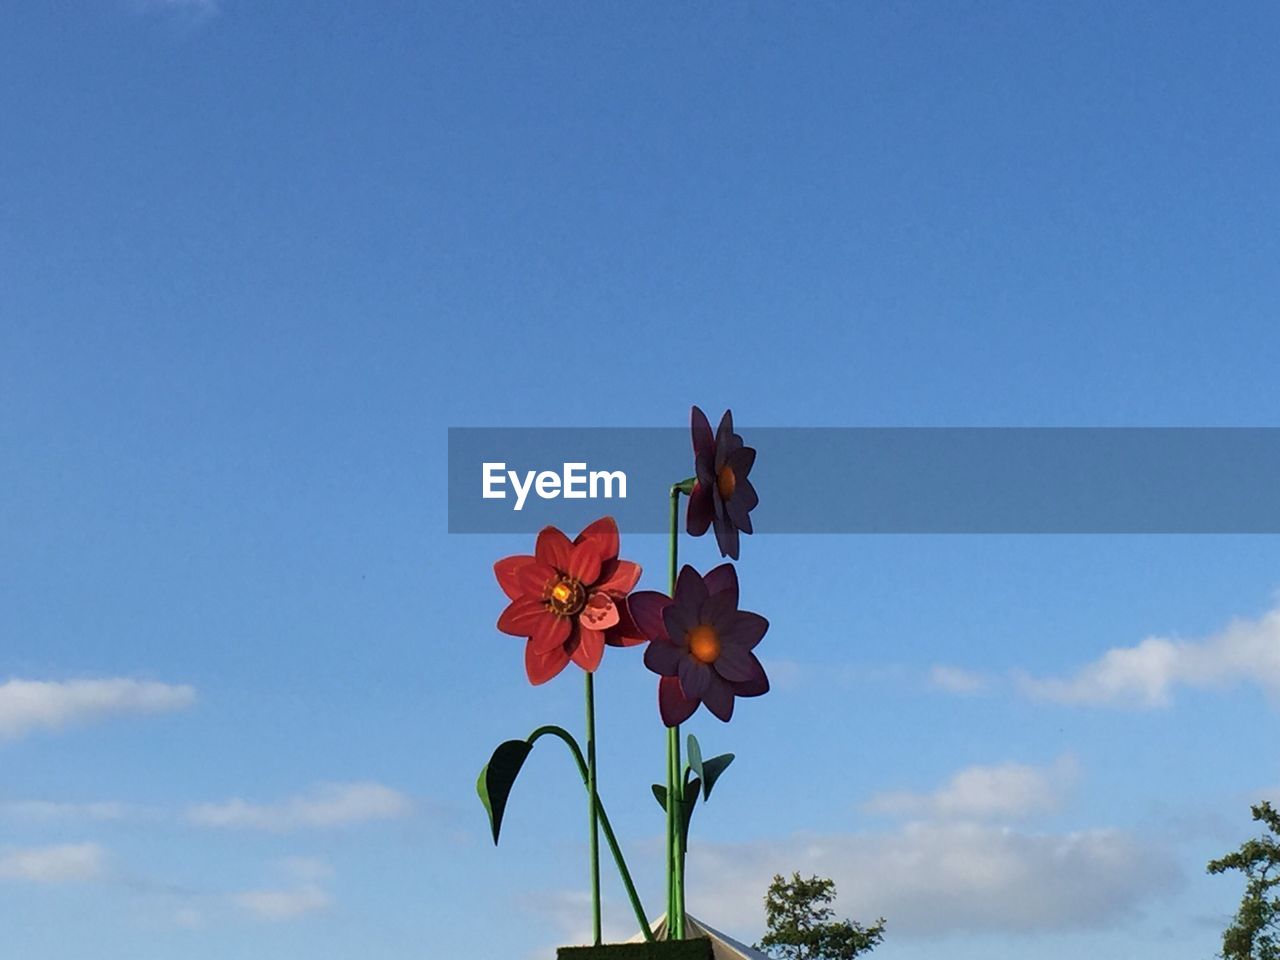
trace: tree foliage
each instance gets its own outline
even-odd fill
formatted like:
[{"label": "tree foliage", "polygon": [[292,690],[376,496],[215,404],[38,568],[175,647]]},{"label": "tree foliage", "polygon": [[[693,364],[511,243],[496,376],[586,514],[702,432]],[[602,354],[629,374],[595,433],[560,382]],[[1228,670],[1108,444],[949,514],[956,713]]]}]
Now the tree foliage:
[{"label": "tree foliage", "polygon": [[794,873],[789,881],[776,874],[765,896],[768,932],[756,946],[778,960],[849,960],[871,950],[882,941],[885,924],[884,917],[867,927],[850,920],[835,921],[831,905],[837,894],[833,880],[813,876],[807,880]]},{"label": "tree foliage", "polygon": [[1230,870],[1240,870],[1246,878],[1246,890],[1233,921],[1224,931],[1222,939],[1222,956],[1227,960],[1280,960],[1280,898],[1272,892],[1280,881],[1280,815],[1268,801],[1251,807],[1254,821],[1263,823],[1267,831],[1263,836],[1246,841],[1238,850],[1208,863],[1209,874],[1220,874]]}]

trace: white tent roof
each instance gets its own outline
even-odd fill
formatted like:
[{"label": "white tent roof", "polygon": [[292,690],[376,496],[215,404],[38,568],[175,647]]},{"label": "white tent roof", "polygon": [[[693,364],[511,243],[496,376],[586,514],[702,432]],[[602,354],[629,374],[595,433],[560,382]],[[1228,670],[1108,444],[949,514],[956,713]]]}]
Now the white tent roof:
[{"label": "white tent roof", "polygon": [[[706,936],[711,940],[714,960],[770,960],[765,954],[753,948],[743,944],[712,928],[698,919],[685,914],[686,935],[695,937]],[[650,925],[656,940],[668,940],[666,915],[664,914]],[[640,942],[644,939],[643,934],[637,934],[629,942]]]}]

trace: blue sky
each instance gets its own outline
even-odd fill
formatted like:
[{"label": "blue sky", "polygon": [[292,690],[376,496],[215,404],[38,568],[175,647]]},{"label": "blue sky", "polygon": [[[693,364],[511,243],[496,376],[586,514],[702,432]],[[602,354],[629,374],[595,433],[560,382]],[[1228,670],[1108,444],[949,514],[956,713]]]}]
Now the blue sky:
[{"label": "blue sky", "polygon": [[[1275,425],[1277,416],[1277,13],[1265,5],[1160,4],[527,5],[145,0],[49,0],[0,12],[0,923],[13,956],[142,958],[544,957],[585,930],[582,805],[565,759],[539,755],[518,787],[502,848],[493,851],[472,784],[492,745],[548,721],[579,723],[581,688],[571,674],[535,691],[523,682],[519,641],[497,635],[493,558],[528,549],[527,538],[446,535],[445,438],[449,425],[680,425],[693,402],[751,425]],[[1210,955],[1240,889],[1202,866],[1249,833],[1247,803],[1280,783],[1265,746],[1280,688],[1280,541],[1266,537],[769,537],[744,543],[743,592],[773,624],[762,650],[776,687],[724,726],[700,714],[691,729],[739,758],[694,828],[689,909],[746,940],[761,933],[763,887],[773,870],[821,872],[838,880],[846,914],[890,920],[884,957],[1198,958]],[[600,673],[602,786],[652,911],[659,911],[661,815],[647,792],[664,762],[650,676],[629,653],[610,652]],[[662,538],[623,535],[623,549],[661,585]],[[610,885],[607,929],[629,933],[627,909]],[[685,548],[700,567],[716,559],[709,541]]]}]

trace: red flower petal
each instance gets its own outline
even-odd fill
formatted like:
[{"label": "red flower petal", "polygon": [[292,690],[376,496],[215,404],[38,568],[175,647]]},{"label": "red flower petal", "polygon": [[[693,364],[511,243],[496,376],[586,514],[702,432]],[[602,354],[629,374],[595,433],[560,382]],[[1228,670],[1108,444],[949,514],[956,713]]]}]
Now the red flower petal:
[{"label": "red flower petal", "polygon": [[617,625],[621,618],[618,610],[612,598],[602,592],[597,592],[590,595],[585,606],[579,614],[579,623],[583,628],[594,631],[603,631]]},{"label": "red flower petal", "polygon": [[638,582],[643,569],[638,564],[630,561],[616,560],[606,560],[602,566],[599,578],[599,582],[594,585],[596,589],[613,595],[617,598],[624,596],[632,590]]},{"label": "red flower petal", "polygon": [[671,597],[655,591],[637,591],[629,596],[626,602],[631,615],[642,634],[650,640],[660,639],[665,640],[668,636],[663,620],[663,610],[672,603]]},{"label": "red flower petal", "polygon": [[624,599],[619,599],[616,604],[620,617],[619,624],[607,631],[605,636],[606,644],[613,646],[626,647],[645,643],[648,638],[643,633],[636,624],[629,610],[628,602]]},{"label": "red flower petal", "polygon": [[606,516],[595,521],[586,527],[574,541],[575,546],[587,540],[595,540],[599,547],[602,560],[610,560],[618,557],[620,546],[620,541],[618,529],[616,522],[612,517]]},{"label": "red flower petal", "polygon": [[685,697],[676,677],[664,677],[659,681],[658,695],[660,714],[665,725],[669,727],[681,724],[696,711],[699,701]]},{"label": "red flower petal", "polygon": [[540,620],[536,623],[534,632],[530,635],[530,645],[537,654],[544,654],[555,648],[564,644],[570,639],[574,624],[567,618],[554,615],[548,610]]},{"label": "red flower petal", "polygon": [[592,537],[572,545],[565,573],[585,585],[594,585],[599,578],[603,562],[606,558],[602,552],[602,544],[600,538]]},{"label": "red flower petal", "polygon": [[547,526],[538,534],[535,551],[538,560],[560,572],[567,572],[569,567],[569,560],[572,546],[566,535],[555,526]]},{"label": "red flower petal", "polygon": [[500,616],[497,622],[497,629],[504,633],[519,637],[531,637],[543,617],[547,615],[547,606],[541,601],[526,596],[512,601]]},{"label": "red flower petal", "polygon": [[545,654],[538,654],[534,652],[532,643],[526,644],[525,659],[527,676],[531,683],[535,685],[543,684],[558,675],[568,665],[569,657],[562,645]]},{"label": "red flower petal", "polygon": [[556,570],[549,565],[541,562],[534,558],[528,558],[526,562],[515,567],[513,578],[514,584],[519,591],[521,596],[528,596],[540,599],[545,597],[550,586],[558,577]]},{"label": "red flower petal", "polygon": [[516,599],[527,594],[519,577],[519,571],[528,564],[537,562],[535,557],[524,555],[515,555],[501,559],[494,564],[494,571],[500,586],[509,599]]},{"label": "red flower petal", "polygon": [[578,634],[579,642],[571,655],[572,660],[586,671],[593,672],[597,669],[602,659],[605,644],[603,632],[590,629],[580,628]]}]

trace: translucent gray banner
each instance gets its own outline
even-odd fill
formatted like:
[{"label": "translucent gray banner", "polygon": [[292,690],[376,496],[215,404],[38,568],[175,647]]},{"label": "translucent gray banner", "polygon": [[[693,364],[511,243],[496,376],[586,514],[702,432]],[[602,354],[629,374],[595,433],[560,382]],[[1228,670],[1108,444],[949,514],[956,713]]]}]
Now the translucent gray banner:
[{"label": "translucent gray banner", "polygon": [[[1280,428],[738,428],[740,435],[759,452],[750,476],[761,498],[752,516],[757,533],[1280,533]],[[572,531],[608,513],[628,532],[665,532],[668,522],[668,489],[694,472],[688,430],[670,428],[450,428],[449,433],[448,525],[451,533],[533,532],[550,523]]]}]

